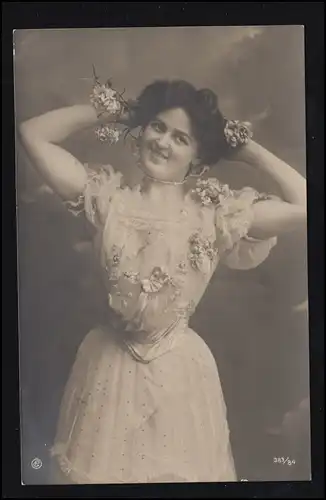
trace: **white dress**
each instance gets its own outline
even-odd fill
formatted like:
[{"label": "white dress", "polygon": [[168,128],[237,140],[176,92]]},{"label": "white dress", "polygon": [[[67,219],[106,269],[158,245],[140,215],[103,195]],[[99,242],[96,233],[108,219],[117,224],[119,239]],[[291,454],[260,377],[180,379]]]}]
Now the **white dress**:
[{"label": "white dress", "polygon": [[101,263],[107,288],[110,322],[91,331],[81,344],[64,393],[52,455],[63,476],[58,481],[84,484],[170,482],[224,482],[237,480],[230,446],[227,413],[216,363],[207,345],[187,324],[203,294],[220,261],[234,268],[247,269],[258,265],[265,259],[276,242],[276,238],[262,241],[249,238],[247,233],[251,223],[253,203],[260,199],[260,195],[250,187],[234,192],[214,179],[199,181],[197,191],[186,194],[184,207],[172,216],[158,217],[145,201],[139,188],[122,187],[121,175],[108,166],[97,173],[90,171],[84,194],[73,209],[77,211],[81,203],[88,219],[96,228],[95,248]]}]

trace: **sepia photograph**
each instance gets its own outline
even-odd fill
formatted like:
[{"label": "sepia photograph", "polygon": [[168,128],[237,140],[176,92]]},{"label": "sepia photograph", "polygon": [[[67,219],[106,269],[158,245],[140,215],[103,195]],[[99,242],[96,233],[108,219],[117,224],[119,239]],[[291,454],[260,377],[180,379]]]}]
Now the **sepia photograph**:
[{"label": "sepia photograph", "polygon": [[17,265],[18,273],[21,478],[25,485],[311,481],[307,243],[306,140],[304,26],[294,25],[264,26],[215,26],[53,29],[17,29],[13,34],[16,143]]}]

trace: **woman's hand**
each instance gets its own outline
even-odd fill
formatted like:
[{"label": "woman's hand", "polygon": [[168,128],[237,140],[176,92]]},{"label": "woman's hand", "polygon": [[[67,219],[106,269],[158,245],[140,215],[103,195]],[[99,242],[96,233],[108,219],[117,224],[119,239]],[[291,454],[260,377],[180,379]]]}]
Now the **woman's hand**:
[{"label": "woman's hand", "polygon": [[128,127],[129,128],[133,128],[137,126],[135,122],[135,109],[137,105],[136,101],[130,99],[122,106],[122,110],[120,114],[116,120],[118,124],[119,123]]}]

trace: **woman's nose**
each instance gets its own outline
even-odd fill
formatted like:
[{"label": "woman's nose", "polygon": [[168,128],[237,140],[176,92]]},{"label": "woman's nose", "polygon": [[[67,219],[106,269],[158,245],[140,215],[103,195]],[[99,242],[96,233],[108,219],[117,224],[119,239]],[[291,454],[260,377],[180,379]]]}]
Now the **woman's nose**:
[{"label": "woman's nose", "polygon": [[157,145],[161,148],[168,148],[170,145],[170,138],[168,133],[162,133],[164,134],[160,134],[160,135],[156,140]]}]

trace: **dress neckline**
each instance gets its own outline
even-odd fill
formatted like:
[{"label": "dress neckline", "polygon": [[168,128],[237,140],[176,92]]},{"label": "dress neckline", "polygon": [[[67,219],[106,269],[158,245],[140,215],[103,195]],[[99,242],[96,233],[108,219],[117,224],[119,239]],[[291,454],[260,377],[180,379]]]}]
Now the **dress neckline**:
[{"label": "dress neckline", "polygon": [[164,209],[160,211],[152,204],[145,199],[140,189],[139,184],[129,191],[129,197],[127,194],[127,199],[120,198],[120,202],[118,205],[118,214],[123,217],[141,221],[149,221],[167,223],[173,224],[190,222],[193,217],[194,221],[198,216],[201,208],[193,199],[190,192],[186,192],[184,198],[183,203],[178,206],[168,215]]}]

